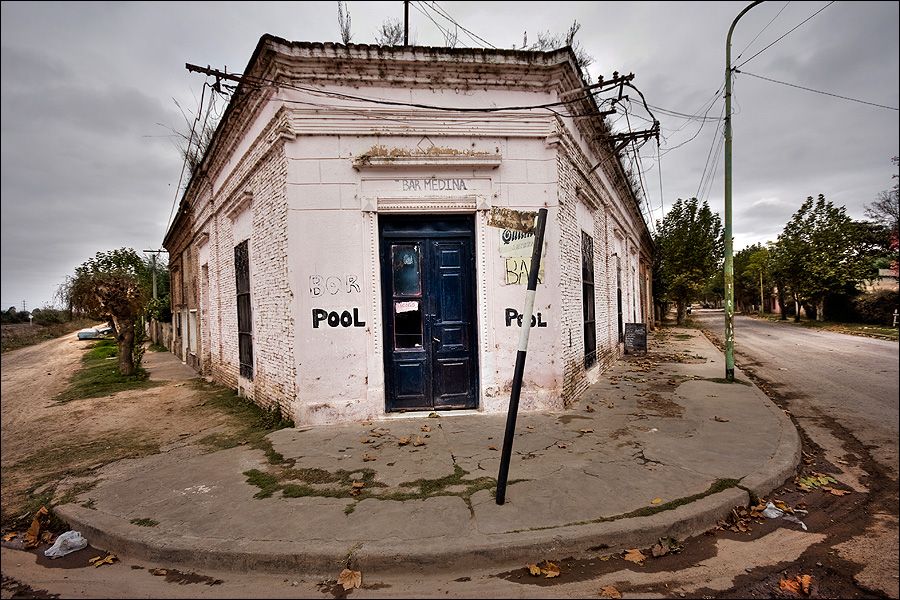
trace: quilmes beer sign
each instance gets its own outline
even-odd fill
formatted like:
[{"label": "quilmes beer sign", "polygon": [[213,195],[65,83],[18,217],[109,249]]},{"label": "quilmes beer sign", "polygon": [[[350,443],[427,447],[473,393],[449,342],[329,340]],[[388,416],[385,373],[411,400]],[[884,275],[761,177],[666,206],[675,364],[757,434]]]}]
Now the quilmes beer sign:
[{"label": "quilmes beer sign", "polygon": [[[489,224],[500,229],[499,234],[500,238],[499,252],[504,261],[504,283],[508,285],[526,285],[528,281],[528,272],[530,265],[534,241],[534,220],[537,213],[525,211],[518,211],[502,208],[493,208],[489,217]],[[544,259],[546,255],[546,244],[542,251],[542,258],[540,270],[538,274],[538,283],[543,283],[544,275]]]}]

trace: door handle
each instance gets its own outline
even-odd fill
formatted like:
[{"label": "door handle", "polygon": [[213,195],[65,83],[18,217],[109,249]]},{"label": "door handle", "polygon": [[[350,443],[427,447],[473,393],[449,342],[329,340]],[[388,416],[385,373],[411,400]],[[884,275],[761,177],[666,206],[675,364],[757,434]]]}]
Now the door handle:
[{"label": "door handle", "polygon": [[442,341],[439,338],[433,337],[433,342],[441,343],[440,342]]}]

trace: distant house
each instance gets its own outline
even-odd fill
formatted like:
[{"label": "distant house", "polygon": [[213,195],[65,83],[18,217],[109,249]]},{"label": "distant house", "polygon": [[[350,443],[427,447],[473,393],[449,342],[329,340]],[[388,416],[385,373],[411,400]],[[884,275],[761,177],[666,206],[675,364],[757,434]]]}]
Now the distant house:
[{"label": "distant house", "polygon": [[[651,286],[652,244],[638,201],[570,49],[549,52],[352,45],[291,42],[266,35],[261,38],[201,164],[193,174],[163,245],[169,250],[176,352],[185,362],[265,406],[277,405],[300,425],[376,418],[395,412],[469,409],[485,412],[504,411],[508,402],[533,236],[489,225],[489,216],[501,208],[530,211],[546,206],[549,217],[522,399],[522,409],[556,409],[573,401],[620,352],[624,322],[652,322]],[[523,108],[549,104],[553,111]]]},{"label": "distant house", "polygon": [[878,269],[878,276],[865,284],[865,291],[870,292],[874,292],[883,290],[894,291],[900,291],[900,278],[898,278],[898,270],[895,265],[895,268]]}]

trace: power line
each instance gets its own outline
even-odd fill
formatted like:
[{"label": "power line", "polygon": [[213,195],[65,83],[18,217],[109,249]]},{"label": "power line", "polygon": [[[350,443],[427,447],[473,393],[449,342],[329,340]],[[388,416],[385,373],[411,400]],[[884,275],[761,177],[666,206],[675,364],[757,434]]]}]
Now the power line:
[{"label": "power line", "polygon": [[438,29],[445,38],[445,41],[449,41],[451,35],[449,31],[444,29],[430,14],[418,6],[418,4],[425,6],[423,2],[418,2],[411,5],[419,12],[428,18]]},{"label": "power line", "polygon": [[781,14],[786,8],[790,4],[790,0],[789,0],[767,24],[762,29],[744,48],[735,58],[735,63],[743,54],[760,36]]},{"label": "power line", "polygon": [[[721,127],[721,123],[718,123],[714,133],[711,145],[701,177],[697,192],[695,196],[699,198],[701,190],[703,186],[712,153],[717,143],[719,132]],[[721,113],[724,116],[724,104]]]},{"label": "power line", "polygon": [[734,68],[734,69],[738,69],[752,60],[757,56],[775,44],[807,22],[827,8],[833,4],[835,0],[833,0],[821,8],[806,19],[768,45]]},{"label": "power line", "polygon": [[875,103],[844,96],[832,93],[814,89],[786,82],[781,81],[735,69],[735,73],[743,74],[760,79],[779,84],[799,89],[824,95],[846,100],[872,106],[896,111],[900,110],[898,108]]},{"label": "power line", "polygon": [[168,231],[169,229],[178,199],[178,197],[186,168],[196,126],[200,119],[203,101],[207,84],[204,82],[199,106],[200,108],[193,123],[188,142],[187,152],[185,154],[180,176],[175,191],[173,202],[167,222],[165,230]]},{"label": "power line", "polygon": [[[637,141],[635,137],[631,141],[632,150],[635,158],[634,163],[638,170],[638,178],[645,205],[647,206],[649,220],[654,233],[655,231],[654,219],[652,209],[650,205],[649,200],[644,181],[639,152],[637,148]],[[629,133],[633,133],[633,130],[631,126],[627,105],[623,105],[626,121],[628,127]]]},{"label": "power line", "polygon": [[660,146],[658,141],[657,146],[657,167],[659,180],[661,209],[661,221],[665,218],[664,202],[663,185],[663,181],[661,169],[661,163]]},{"label": "power line", "polygon": [[[286,88],[326,97],[390,106],[396,106],[453,112],[489,113],[495,112],[549,109],[560,106],[566,106],[592,97],[594,92],[586,93],[582,90],[577,90],[582,94],[569,99],[533,105],[520,105],[497,107],[462,107],[444,106],[375,98],[339,92],[323,90],[311,87],[263,78],[245,75],[229,74],[207,67],[202,67],[187,63],[186,68],[190,71],[197,72],[220,78],[254,85]],[[640,93],[637,87],[631,86]]]},{"label": "power line", "polygon": [[460,24],[447,13],[446,10],[439,6],[436,1],[432,1],[431,6],[433,10],[468,34],[473,41],[479,41],[493,49],[498,49],[498,48],[483,38],[474,33]]}]

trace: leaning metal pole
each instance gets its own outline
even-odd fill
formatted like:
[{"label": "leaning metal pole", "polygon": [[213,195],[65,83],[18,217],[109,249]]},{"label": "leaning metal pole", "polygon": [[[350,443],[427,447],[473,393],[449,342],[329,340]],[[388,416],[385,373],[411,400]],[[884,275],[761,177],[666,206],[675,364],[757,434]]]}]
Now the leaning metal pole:
[{"label": "leaning metal pole", "polygon": [[725,336],[726,380],[730,382],[734,381],[734,290],[732,212],[732,133],[731,110],[732,82],[731,53],[731,40],[734,29],[739,19],[752,8],[763,1],[758,0],[745,7],[737,16],[732,23],[727,35],[726,45],[725,98],[725,131],[724,214],[725,225],[724,238],[725,249],[724,266],[725,312]]},{"label": "leaning metal pole", "polygon": [[538,278],[540,266],[546,220],[548,212],[546,208],[541,208],[538,212],[530,269],[528,273],[528,281],[525,307],[523,311],[519,342],[516,358],[506,426],[502,449],[496,489],[496,504],[501,505],[505,503],[506,490],[513,442],[515,435],[516,420],[523,378]]}]

